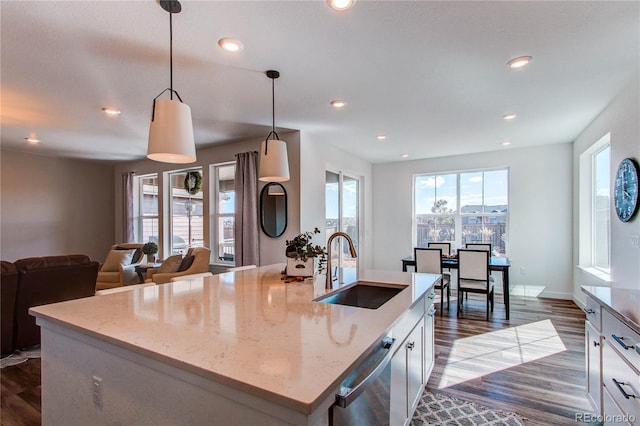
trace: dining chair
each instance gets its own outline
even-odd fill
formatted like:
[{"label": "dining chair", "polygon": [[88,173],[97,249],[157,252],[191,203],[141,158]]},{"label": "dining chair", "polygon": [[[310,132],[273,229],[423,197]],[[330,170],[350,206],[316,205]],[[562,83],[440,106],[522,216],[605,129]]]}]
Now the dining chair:
[{"label": "dining chair", "polygon": [[438,248],[419,248],[414,248],[415,270],[418,273],[424,273],[441,274],[442,276],[440,283],[435,285],[435,289],[440,289],[441,293],[440,302],[440,315],[443,316],[444,298],[445,291],[446,289],[447,303],[447,309],[449,309],[450,301],[450,274],[442,272],[442,249]]},{"label": "dining chair", "polygon": [[451,244],[448,242],[429,242],[428,244],[428,248],[440,248],[442,251],[442,255],[445,256],[449,256],[451,253]]},{"label": "dining chair", "polygon": [[490,243],[466,243],[464,247],[468,249],[479,250],[484,250],[488,251],[491,255],[492,251],[492,247]]},{"label": "dining chair", "polygon": [[490,252],[486,250],[460,249],[458,252],[458,276],[457,280],[458,288],[458,309],[457,314],[459,317],[463,304],[463,299],[464,295],[469,293],[486,294],[486,307],[487,311],[486,316],[488,322],[490,313],[493,312],[494,302],[494,279],[490,276],[489,266]]}]

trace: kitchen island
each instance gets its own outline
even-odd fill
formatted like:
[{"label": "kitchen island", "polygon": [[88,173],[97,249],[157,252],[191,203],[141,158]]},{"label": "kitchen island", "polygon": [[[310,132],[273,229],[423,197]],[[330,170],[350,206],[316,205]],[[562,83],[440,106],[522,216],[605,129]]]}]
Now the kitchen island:
[{"label": "kitchen island", "polygon": [[[365,270],[357,279],[408,286],[378,309],[368,309],[317,302],[313,300],[326,294],[324,275],[296,283],[284,283],[281,273],[284,265],[271,265],[251,270],[241,271],[32,308],[42,332],[42,424],[209,424],[232,425],[277,424],[327,425],[329,409],[341,382],[376,346],[384,336],[406,333],[400,326],[418,304],[424,314],[426,296],[432,297],[432,286],[440,279],[439,275]],[[346,278],[344,287],[354,279]]]}]

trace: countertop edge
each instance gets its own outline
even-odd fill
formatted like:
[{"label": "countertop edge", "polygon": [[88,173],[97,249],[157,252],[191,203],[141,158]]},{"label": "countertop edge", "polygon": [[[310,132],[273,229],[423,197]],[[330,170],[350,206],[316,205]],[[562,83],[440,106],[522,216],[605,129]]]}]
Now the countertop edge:
[{"label": "countertop edge", "polygon": [[[622,314],[613,307],[606,301],[601,298],[595,293],[589,290],[592,288],[602,288],[611,289],[610,287],[598,286],[586,286],[582,285],[581,288],[582,292],[593,298],[601,306],[617,319],[630,328],[636,333],[640,334],[640,324],[635,323],[635,322],[626,316]],[[625,289],[623,290],[634,291],[630,289]]]}]

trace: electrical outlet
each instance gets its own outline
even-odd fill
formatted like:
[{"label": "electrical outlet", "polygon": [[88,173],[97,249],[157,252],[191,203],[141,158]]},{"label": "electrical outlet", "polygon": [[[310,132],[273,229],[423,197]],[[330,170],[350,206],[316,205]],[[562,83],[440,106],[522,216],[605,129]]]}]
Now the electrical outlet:
[{"label": "electrical outlet", "polygon": [[631,248],[635,248],[636,249],[640,248],[640,235],[631,235],[630,238],[630,242]]},{"label": "electrical outlet", "polygon": [[97,406],[102,407],[103,397],[102,378],[94,375],[93,377],[92,388],[93,403]]},{"label": "electrical outlet", "polygon": [[524,267],[520,267],[520,274],[522,275],[526,275],[526,268]]}]

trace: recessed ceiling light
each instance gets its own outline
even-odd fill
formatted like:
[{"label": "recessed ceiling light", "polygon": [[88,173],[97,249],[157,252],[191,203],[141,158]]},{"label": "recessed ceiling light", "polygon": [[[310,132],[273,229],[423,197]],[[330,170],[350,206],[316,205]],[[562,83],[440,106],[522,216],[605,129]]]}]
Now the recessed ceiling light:
[{"label": "recessed ceiling light", "polygon": [[343,100],[333,100],[329,103],[335,108],[339,108],[337,109],[343,108],[346,104],[347,103]]},{"label": "recessed ceiling light", "polygon": [[326,0],[327,4],[333,9],[340,11],[346,10],[352,7],[356,0]]},{"label": "recessed ceiling light", "polygon": [[530,56],[523,56],[512,59],[506,64],[512,69],[518,69],[524,67],[528,65],[532,59],[532,57]]},{"label": "recessed ceiling light", "polygon": [[225,38],[221,38],[218,42],[219,47],[228,52],[230,52],[234,53],[243,50],[243,43],[238,40],[226,37]]},{"label": "recessed ceiling light", "polygon": [[380,135],[378,135],[377,138],[378,140],[383,141],[387,139],[387,136],[382,134]]},{"label": "recessed ceiling light", "polygon": [[503,146],[508,146],[512,144],[513,143],[509,140],[506,140],[499,143]]},{"label": "recessed ceiling light", "polygon": [[401,157],[404,158],[408,158],[409,156],[409,154],[402,154]]},{"label": "recessed ceiling light", "polygon": [[27,137],[23,139],[30,144],[35,144],[33,145],[40,143],[40,139],[38,139],[34,137]]},{"label": "recessed ceiling light", "polygon": [[517,116],[517,114],[515,113],[508,113],[504,115],[503,114],[503,119],[506,120],[512,120],[516,118]]},{"label": "recessed ceiling light", "polygon": [[103,107],[102,110],[105,114],[110,115],[120,115],[121,113],[121,111],[114,108],[107,107]]}]

